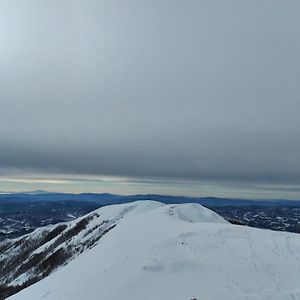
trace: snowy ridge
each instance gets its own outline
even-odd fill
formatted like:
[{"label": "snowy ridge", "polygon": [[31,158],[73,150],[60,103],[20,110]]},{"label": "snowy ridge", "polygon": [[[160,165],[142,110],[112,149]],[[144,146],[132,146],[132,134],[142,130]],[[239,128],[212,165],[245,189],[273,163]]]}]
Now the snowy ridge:
[{"label": "snowy ridge", "polygon": [[[217,214],[197,204],[166,205],[153,201],[140,201],[133,203],[103,207],[88,215],[67,224],[67,228],[75,228],[83,220],[89,220],[86,226],[70,239],[59,246],[67,249],[69,244],[81,249],[67,260],[67,265],[59,268],[49,276],[8,299],[15,300],[79,300],[83,299],[138,300],[158,300],[162,299],[173,300],[189,299],[206,300],[239,300],[243,299],[266,300],[300,300],[299,278],[300,272],[300,235],[262,230],[229,224]],[[60,234],[51,241],[37,248],[32,256],[42,253],[62,235]],[[42,236],[43,228],[31,234]]]},{"label": "snowy ridge", "polygon": [[132,210],[137,207],[139,211],[144,207],[148,208],[157,206],[156,202],[147,201],[138,205],[138,203],[108,207],[97,210],[73,221],[42,227],[29,234],[14,240],[10,240],[0,243],[0,263],[2,267],[0,271],[0,300],[7,294],[4,287],[17,287],[16,291],[36,282],[47,276],[61,266],[66,264],[78,255],[95,246],[101,237],[116,226],[117,222]]}]

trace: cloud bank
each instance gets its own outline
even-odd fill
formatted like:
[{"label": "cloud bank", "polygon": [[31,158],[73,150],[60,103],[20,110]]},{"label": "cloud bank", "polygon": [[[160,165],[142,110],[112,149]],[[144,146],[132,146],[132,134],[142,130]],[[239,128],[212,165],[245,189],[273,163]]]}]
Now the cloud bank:
[{"label": "cloud bank", "polygon": [[299,1],[258,0],[200,1],[116,1],[76,0],[64,1],[12,0],[0,2],[0,172],[2,176],[32,172],[53,174],[104,175],[140,178],[160,178],[222,182],[300,185],[300,114],[300,38]]}]

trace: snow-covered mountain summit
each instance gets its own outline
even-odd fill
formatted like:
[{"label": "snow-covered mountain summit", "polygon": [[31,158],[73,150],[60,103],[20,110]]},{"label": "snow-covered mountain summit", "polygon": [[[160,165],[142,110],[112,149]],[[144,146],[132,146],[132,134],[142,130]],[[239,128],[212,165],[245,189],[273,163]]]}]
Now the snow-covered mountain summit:
[{"label": "snow-covered mountain summit", "polygon": [[[17,278],[11,274],[11,284],[20,283],[34,275],[43,277],[43,267],[49,272],[49,276],[9,298],[13,300],[83,300],[105,299],[114,300],[186,300],[194,299],[201,300],[239,300],[243,299],[260,300],[267,299],[280,300],[289,299],[293,300],[300,299],[300,235],[262,230],[230,224],[214,212],[197,204],[166,205],[153,201],[141,201],[133,203],[109,206],[101,208],[84,217],[65,224],[55,225],[51,228],[40,229],[23,238],[22,243],[27,240],[36,241],[37,246],[25,259],[25,263],[32,260],[37,262],[31,269],[23,266],[24,272]],[[62,267],[47,269],[53,261],[53,254],[65,250],[66,258]],[[3,255],[8,259],[13,252],[18,253],[18,247],[15,240],[11,245],[7,245]],[[44,236],[44,244],[37,237]],[[63,226],[58,231],[57,226]],[[43,260],[37,261],[37,256]],[[52,234],[56,230],[58,234]]]}]

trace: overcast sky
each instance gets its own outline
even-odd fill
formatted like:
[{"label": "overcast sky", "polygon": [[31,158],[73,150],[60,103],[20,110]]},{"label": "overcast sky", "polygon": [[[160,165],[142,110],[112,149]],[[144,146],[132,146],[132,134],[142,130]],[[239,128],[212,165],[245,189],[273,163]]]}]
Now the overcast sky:
[{"label": "overcast sky", "polygon": [[[234,195],[265,197],[264,191],[268,190],[267,197],[281,197],[300,198],[300,0],[187,0],[128,0],[124,1],[76,0],[2,0],[0,7],[0,190],[17,190],[40,186],[41,180],[45,188],[75,190],[80,185],[80,190],[96,191],[101,184],[101,190],[124,192],[153,192],[189,194],[196,187],[193,193],[220,195],[231,190]],[[240,188],[248,189],[245,195]],[[64,185],[66,179],[72,185]]]}]

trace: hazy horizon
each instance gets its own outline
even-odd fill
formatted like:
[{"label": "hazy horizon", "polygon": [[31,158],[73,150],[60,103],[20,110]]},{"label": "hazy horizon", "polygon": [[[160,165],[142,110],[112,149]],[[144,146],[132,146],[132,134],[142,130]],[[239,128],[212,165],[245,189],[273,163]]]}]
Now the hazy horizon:
[{"label": "hazy horizon", "polygon": [[235,182],[227,183],[203,182],[180,180],[168,180],[164,178],[158,179],[125,178],[117,177],[87,177],[83,178],[71,176],[66,177],[58,175],[51,178],[38,178],[30,176],[19,178],[0,178],[0,193],[28,192],[38,190],[42,190],[50,192],[67,193],[107,193],[123,195],[146,194],[154,194],[176,196],[199,197],[210,197],[248,199],[271,199],[300,200],[298,186],[287,186],[252,184],[241,184],[237,185]]}]

